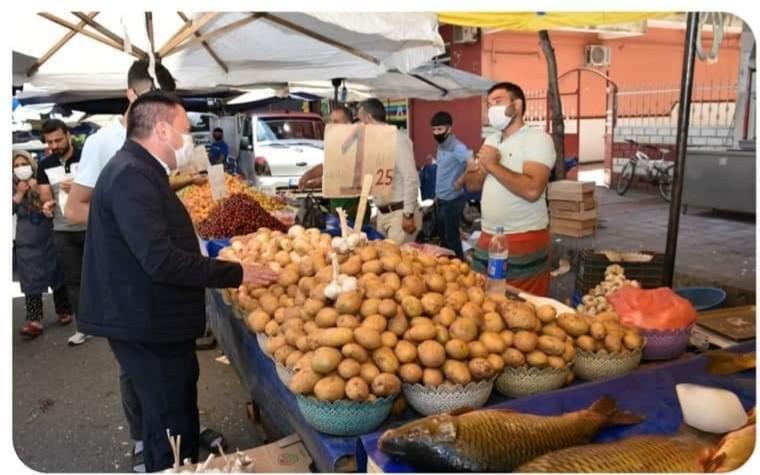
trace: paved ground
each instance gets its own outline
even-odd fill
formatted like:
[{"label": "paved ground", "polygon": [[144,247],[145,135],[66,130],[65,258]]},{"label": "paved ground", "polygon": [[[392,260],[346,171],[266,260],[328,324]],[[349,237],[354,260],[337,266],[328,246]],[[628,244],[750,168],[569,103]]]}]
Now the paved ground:
[{"label": "paved ground", "polygon": [[[31,341],[24,341],[17,332],[24,320],[23,298],[13,298],[13,436],[15,449],[21,460],[32,469],[43,472],[121,472],[130,470],[128,435],[120,403],[116,364],[105,340],[93,339],[79,347],[66,347],[66,341],[74,327],[59,327],[55,324],[51,298],[45,297],[45,311],[47,327],[43,336]],[[198,352],[200,365],[199,400],[201,423],[220,431],[226,436],[231,448],[249,449],[261,443],[245,414],[246,397],[233,368],[213,361],[221,352],[212,350]]]}]

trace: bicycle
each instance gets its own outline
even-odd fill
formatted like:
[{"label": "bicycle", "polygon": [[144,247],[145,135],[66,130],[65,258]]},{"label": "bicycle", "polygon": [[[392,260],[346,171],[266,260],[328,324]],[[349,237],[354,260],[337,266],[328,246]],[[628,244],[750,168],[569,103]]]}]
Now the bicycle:
[{"label": "bicycle", "polygon": [[[637,166],[644,167],[646,179],[648,182],[658,187],[659,193],[662,198],[669,202],[671,201],[672,186],[674,182],[674,164],[665,161],[665,157],[670,151],[666,149],[662,149],[646,144],[641,144],[629,138],[626,142],[636,146],[637,148],[635,153],[624,166],[617,180],[616,187],[616,192],[622,196],[628,191],[635,175]],[[648,148],[660,153],[661,158],[657,160],[651,159],[641,148]]]}]

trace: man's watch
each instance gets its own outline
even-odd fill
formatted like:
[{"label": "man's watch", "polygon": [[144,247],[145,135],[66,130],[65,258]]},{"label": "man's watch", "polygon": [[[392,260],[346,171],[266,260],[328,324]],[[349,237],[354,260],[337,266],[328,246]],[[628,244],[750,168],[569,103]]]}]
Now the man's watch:
[{"label": "man's watch", "polygon": [[402,215],[404,219],[411,219],[415,216],[414,215],[413,213],[403,213],[403,215]]}]

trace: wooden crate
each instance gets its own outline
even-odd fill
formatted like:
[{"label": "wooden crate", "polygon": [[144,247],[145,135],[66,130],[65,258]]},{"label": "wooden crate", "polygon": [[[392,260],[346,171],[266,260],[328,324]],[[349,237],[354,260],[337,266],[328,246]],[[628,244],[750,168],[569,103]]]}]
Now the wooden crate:
[{"label": "wooden crate", "polygon": [[595,233],[597,223],[597,219],[590,219],[583,221],[579,221],[556,218],[552,218],[550,221],[550,225],[549,229],[550,233],[573,237],[584,237],[592,235]]},{"label": "wooden crate", "polygon": [[579,212],[592,210],[597,208],[597,205],[592,193],[592,195],[586,197],[581,201],[551,200],[549,202],[549,207],[551,212],[560,211]]},{"label": "wooden crate", "polygon": [[550,201],[554,200],[558,200],[579,202],[584,201],[589,195],[592,199],[596,184],[593,182],[582,182],[567,180],[562,180],[560,181],[553,182],[548,185],[547,197]]},{"label": "wooden crate", "polygon": [[575,221],[586,221],[598,218],[598,210],[596,208],[586,211],[577,211],[555,210],[550,210],[550,219],[559,219]]}]

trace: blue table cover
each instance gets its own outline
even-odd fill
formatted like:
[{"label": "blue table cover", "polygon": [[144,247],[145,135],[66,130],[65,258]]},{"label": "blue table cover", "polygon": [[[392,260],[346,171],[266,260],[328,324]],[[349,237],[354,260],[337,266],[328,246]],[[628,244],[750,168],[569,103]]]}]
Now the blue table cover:
[{"label": "blue table cover", "polygon": [[[611,441],[634,435],[647,434],[675,434],[684,421],[675,390],[676,384],[690,383],[723,388],[736,393],[747,411],[755,406],[756,378],[755,369],[728,376],[714,376],[706,373],[705,369],[708,359],[703,355],[693,355],[687,358],[638,370],[620,377],[601,381],[575,384],[566,388],[538,395],[509,400],[487,407],[492,408],[507,408],[518,411],[544,415],[554,415],[578,410],[589,406],[596,400],[605,395],[613,397],[621,408],[646,416],[646,420],[637,425],[604,429],[595,440],[600,442]],[[367,455],[385,472],[414,472],[414,468],[388,458],[379,450],[378,440],[383,430],[361,437],[357,449],[358,472],[366,471]],[[733,348],[733,351],[755,351],[755,342],[751,341]]]}]

